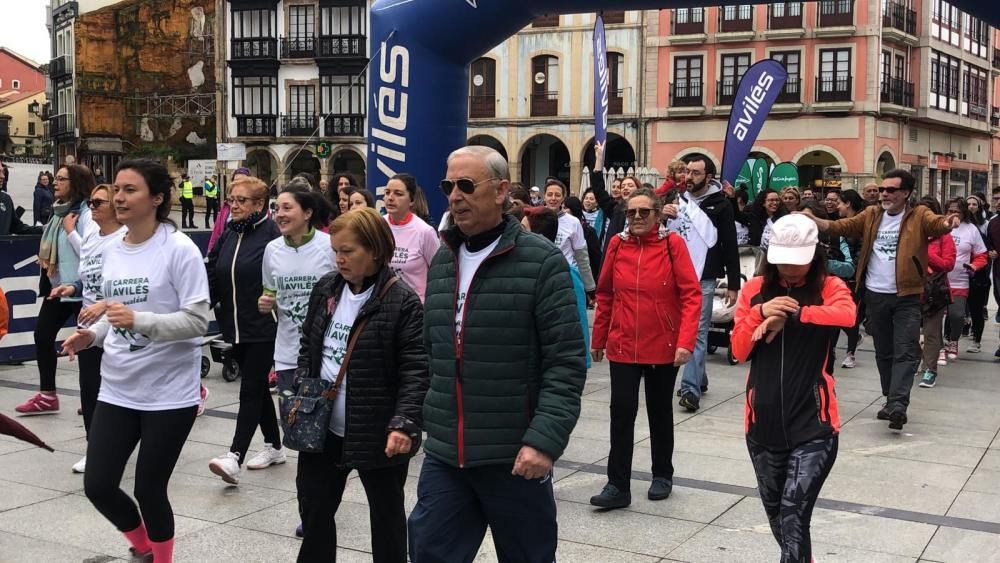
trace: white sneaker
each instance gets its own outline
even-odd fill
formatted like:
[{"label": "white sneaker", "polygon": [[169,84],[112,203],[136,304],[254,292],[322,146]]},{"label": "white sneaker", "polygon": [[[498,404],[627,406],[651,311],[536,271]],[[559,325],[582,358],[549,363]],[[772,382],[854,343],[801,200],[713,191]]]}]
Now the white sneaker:
[{"label": "white sneaker", "polygon": [[854,353],[847,353],[847,354],[842,364],[843,368],[851,369],[856,367],[856,362]]},{"label": "white sneaker", "polygon": [[265,444],[265,447],[247,462],[246,467],[251,470],[263,469],[273,465],[286,463],[286,457],[283,449],[275,449],[269,444]]},{"label": "white sneaker", "polygon": [[82,458],[72,466],[72,472],[76,474],[81,474],[85,473],[86,461],[86,456]]},{"label": "white sneaker", "polygon": [[938,358],[937,363],[940,366],[946,366],[947,364],[947,359],[946,350],[942,349],[939,354]]},{"label": "white sneaker", "polygon": [[240,470],[239,461],[239,454],[228,451],[225,455],[212,459],[209,464],[209,469],[215,474],[221,477],[227,483],[237,485],[239,481]]}]

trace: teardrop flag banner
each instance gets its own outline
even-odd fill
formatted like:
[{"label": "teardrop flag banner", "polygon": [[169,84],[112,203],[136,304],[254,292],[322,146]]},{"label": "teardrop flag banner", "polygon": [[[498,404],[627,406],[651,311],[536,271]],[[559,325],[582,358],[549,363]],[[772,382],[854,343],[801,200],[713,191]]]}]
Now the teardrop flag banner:
[{"label": "teardrop flag banner", "polygon": [[752,193],[750,189],[751,183],[751,160],[745,160],[735,181],[731,182],[736,189],[746,189],[750,196],[750,201],[752,201],[756,194]]},{"label": "teardrop flag banner", "polygon": [[756,158],[751,165],[751,192],[755,197],[768,187],[769,172],[769,165],[768,161],[762,158]]},{"label": "teardrop flag banner", "polygon": [[769,186],[774,190],[779,191],[786,187],[799,187],[799,176],[797,166],[791,162],[783,162],[774,167],[770,176]]},{"label": "teardrop flag banner", "polygon": [[607,64],[607,56],[603,18],[599,14],[596,19],[593,37],[594,71],[595,97],[594,101],[595,123],[595,144],[606,146],[609,103],[609,95],[610,79]]},{"label": "teardrop flag banner", "polygon": [[776,99],[787,79],[787,72],[782,64],[772,59],[766,59],[756,63],[748,69],[741,79],[731,111],[724,147],[722,166],[722,178],[732,183],[736,179],[740,169],[747,158]]}]

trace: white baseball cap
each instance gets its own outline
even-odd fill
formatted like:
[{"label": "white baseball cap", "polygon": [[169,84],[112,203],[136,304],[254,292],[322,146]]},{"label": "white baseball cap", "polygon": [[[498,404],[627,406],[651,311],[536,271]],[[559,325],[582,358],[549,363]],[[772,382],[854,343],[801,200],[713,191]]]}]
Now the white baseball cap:
[{"label": "white baseball cap", "polygon": [[814,221],[805,215],[801,214],[791,214],[782,217],[775,222],[772,227],[772,232],[768,245],[767,259],[771,264],[802,265],[808,264],[813,260],[818,242],[818,229]]},{"label": "white baseball cap", "polygon": [[540,188],[537,186],[532,186],[530,189],[531,192],[540,192]]}]

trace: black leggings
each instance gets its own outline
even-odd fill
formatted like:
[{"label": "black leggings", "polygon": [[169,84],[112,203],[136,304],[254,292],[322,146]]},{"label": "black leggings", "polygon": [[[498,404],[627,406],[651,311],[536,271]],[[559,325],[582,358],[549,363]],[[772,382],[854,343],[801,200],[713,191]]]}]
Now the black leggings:
[{"label": "black leggings", "polygon": [[973,281],[970,286],[970,291],[967,303],[972,325],[972,332],[975,342],[981,343],[985,325],[984,312],[986,308],[989,297],[990,289],[990,285],[981,285]]},{"label": "black leggings", "polygon": [[81,308],[81,302],[64,302],[59,299],[49,300],[46,294],[37,317],[34,333],[34,341],[40,378],[40,391],[55,393],[56,387],[56,380],[57,354],[55,346],[58,333],[63,327],[68,319],[75,318]]},{"label": "black leggings", "polygon": [[[132,531],[144,522],[149,538],[154,542],[164,542],[174,537],[174,517],[167,493],[169,479],[195,420],[197,406],[161,411],[141,411],[98,402],[94,415],[87,450],[87,466],[84,478],[85,493],[94,506],[121,532]],[[139,449],[135,474],[134,496],[139,506],[120,487],[125,465],[138,443]]]},{"label": "black leggings", "polygon": [[101,363],[103,355],[103,349],[99,347],[93,347],[80,351],[77,356],[79,371],[79,383],[81,403],[85,429],[88,439],[99,393],[101,381]]},{"label": "black leggings", "polygon": [[780,563],[808,563],[812,562],[811,549],[810,524],[812,512],[822,487],[837,457],[838,436],[831,436],[801,444],[790,450],[773,450],[762,447],[748,439],[747,444],[758,482],[758,490],[774,536],[781,549]]},{"label": "black leggings", "polygon": [[266,342],[242,343],[233,346],[233,355],[240,368],[241,382],[239,399],[240,403],[236,425],[236,429],[230,451],[239,454],[239,461],[241,465],[245,462],[248,449],[259,425],[266,443],[277,449],[281,448],[280,434],[274,405],[268,385],[268,376],[273,364],[274,340]]},{"label": "black leggings", "polygon": [[674,448],[673,411],[670,401],[678,370],[674,365],[670,364],[656,366],[610,362],[611,393],[610,412],[610,451],[607,470],[609,482],[622,491],[629,491],[634,445],[634,427],[639,405],[638,398],[640,380],[645,379],[646,411],[649,424],[653,477],[673,479],[672,453]]}]

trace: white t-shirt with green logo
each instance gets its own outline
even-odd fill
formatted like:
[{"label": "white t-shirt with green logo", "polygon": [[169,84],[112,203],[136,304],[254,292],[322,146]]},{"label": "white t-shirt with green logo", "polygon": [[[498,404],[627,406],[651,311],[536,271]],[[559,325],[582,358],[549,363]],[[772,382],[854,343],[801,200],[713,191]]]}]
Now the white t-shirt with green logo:
[{"label": "white t-shirt with green logo", "polygon": [[[334,382],[339,374],[342,362],[345,358],[351,331],[363,305],[372,296],[374,285],[361,293],[354,295],[349,284],[345,283],[333,315],[326,329],[324,337],[321,377],[327,381]],[[343,437],[345,432],[347,389],[349,373],[345,373],[340,389],[335,400],[329,428],[334,434]]]},{"label": "white t-shirt with green logo", "polygon": [[271,241],[265,249],[262,270],[263,288],[275,292],[278,321],[274,358],[276,370],[296,369],[303,323],[307,313],[311,291],[319,279],[328,273],[336,271],[335,256],[330,244],[330,235],[317,230],[310,241],[297,248],[288,245],[283,236]]},{"label": "white t-shirt with green logo", "polygon": [[122,226],[114,232],[105,236],[101,235],[99,226],[94,221],[91,226],[85,231],[81,246],[79,270],[79,277],[83,286],[83,307],[87,307],[102,299],[100,295],[102,280],[103,256],[107,249],[120,241],[128,231],[127,227]]},{"label": "white t-shirt with green logo", "polygon": [[865,286],[867,290],[882,294],[897,294],[896,270],[898,247],[901,223],[905,212],[899,212],[895,216],[885,212],[882,217],[876,235],[866,273]]},{"label": "white t-shirt with green logo", "polygon": [[[122,237],[104,251],[101,293],[108,302],[119,302],[138,312],[170,314],[199,303],[209,303],[208,283],[205,266],[200,250],[187,235],[168,225],[160,225],[152,237],[140,245],[128,245]],[[172,341],[152,341],[146,336],[130,329],[118,329],[111,327],[103,343],[104,352],[101,370],[102,380],[99,401],[135,410],[154,411],[176,409],[198,405],[200,400],[201,337]]]}]

